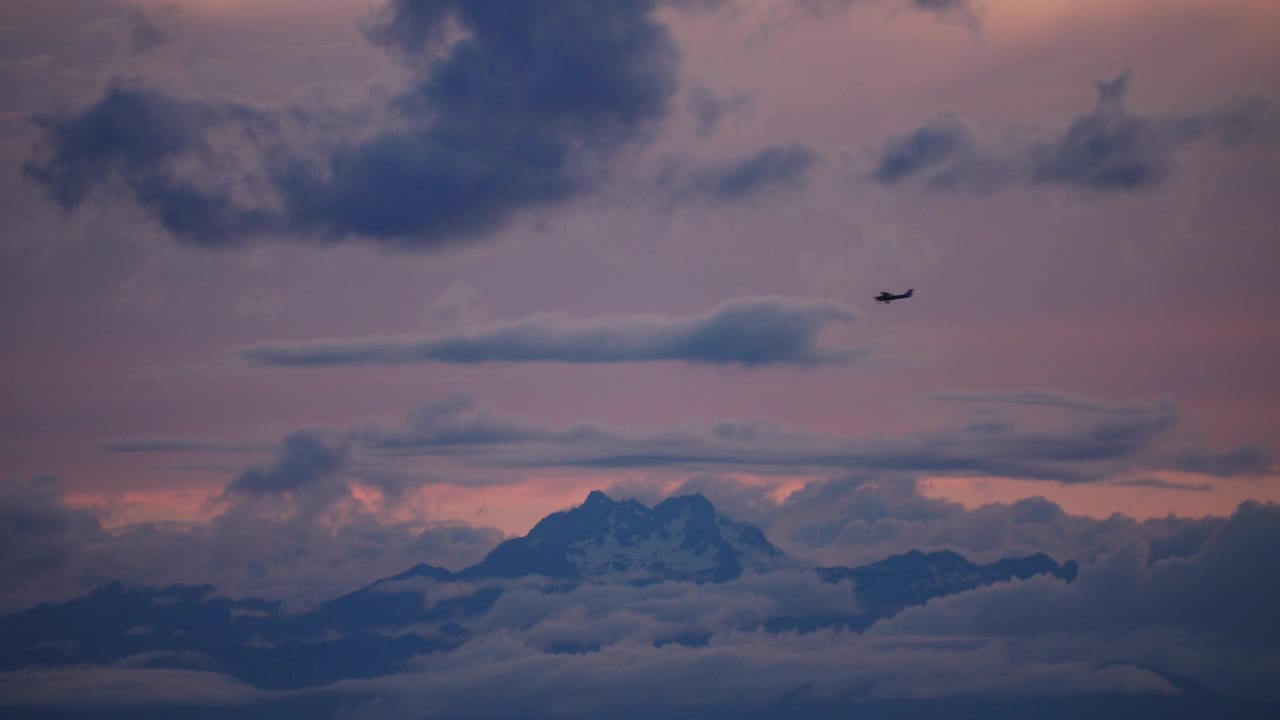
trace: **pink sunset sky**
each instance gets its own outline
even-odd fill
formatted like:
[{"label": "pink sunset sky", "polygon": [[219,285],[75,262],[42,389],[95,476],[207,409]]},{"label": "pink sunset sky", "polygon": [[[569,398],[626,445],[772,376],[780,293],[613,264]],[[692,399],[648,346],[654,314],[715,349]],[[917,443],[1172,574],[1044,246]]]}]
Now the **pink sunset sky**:
[{"label": "pink sunset sky", "polygon": [[[264,523],[300,518],[335,533],[349,524],[486,531],[472,546],[425,559],[453,565],[598,490],[647,498],[697,489],[748,514],[809,485],[852,475],[974,507],[1040,496],[1089,518],[1229,515],[1243,500],[1279,501],[1280,218],[1280,4],[1239,0],[909,2],[905,0],[677,3],[654,10],[636,56],[617,60],[626,85],[584,120],[553,98],[582,91],[571,81],[508,96],[477,109],[425,80],[467,32],[413,46],[381,5],[363,0],[15,1],[0,8],[0,384],[0,477],[15,508],[31,493],[115,532],[200,527],[250,511]],[[468,183],[442,171],[413,175],[411,155],[364,153],[382,138],[438,146],[446,125],[470,143],[483,131],[503,139],[495,164],[508,163],[530,128],[565,155],[546,176],[522,166]],[[193,187],[248,213],[180,220],[179,192]],[[417,214],[426,182],[440,182],[440,214]],[[286,154],[297,165],[327,168],[302,181],[271,164]],[[877,306],[875,293],[910,289],[913,299]],[[585,64],[581,84],[611,80]],[[384,229],[401,210],[417,225]]]}]

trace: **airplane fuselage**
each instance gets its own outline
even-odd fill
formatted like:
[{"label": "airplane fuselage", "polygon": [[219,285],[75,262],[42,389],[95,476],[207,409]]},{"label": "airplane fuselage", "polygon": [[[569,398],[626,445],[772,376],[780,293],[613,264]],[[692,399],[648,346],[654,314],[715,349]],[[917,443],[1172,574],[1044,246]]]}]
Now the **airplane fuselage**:
[{"label": "airplane fuselage", "polygon": [[899,300],[913,297],[914,289],[910,289],[904,293],[896,295],[888,292],[881,292],[875,299],[877,303],[884,304],[888,304],[895,300]]}]

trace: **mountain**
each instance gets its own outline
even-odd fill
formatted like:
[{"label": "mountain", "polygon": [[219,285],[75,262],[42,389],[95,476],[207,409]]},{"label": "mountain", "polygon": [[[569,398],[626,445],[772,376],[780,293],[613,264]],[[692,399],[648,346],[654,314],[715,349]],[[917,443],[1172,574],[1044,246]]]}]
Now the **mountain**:
[{"label": "mountain", "polygon": [[724,518],[702,494],[670,498],[650,508],[634,500],[615,501],[599,491],[592,491],[581,506],[543,518],[526,536],[506,541],[493,550],[482,562],[457,574],[462,579],[518,577],[533,574],[571,581],[615,580],[641,584],[664,581],[723,582],[739,577],[744,570],[767,571],[785,556],[756,527]]},{"label": "mountain", "polygon": [[394,636],[366,630],[335,633],[313,614],[287,615],[279,603],[254,598],[238,600],[217,596],[211,586],[172,586],[164,588],[132,588],[115,581],[66,603],[41,605],[0,619],[0,672],[33,666],[103,665],[135,657],[142,667],[202,669],[211,664],[237,678],[262,688],[278,689],[322,685],[339,679],[374,677],[401,669],[406,658],[454,648],[462,639],[444,632],[430,637],[415,632]]},{"label": "mountain", "polygon": [[[115,582],[66,603],[41,605],[0,619],[0,672],[31,666],[103,665],[125,661],[155,667],[200,669],[211,666],[257,687],[272,689],[314,687],[349,678],[368,678],[405,670],[414,656],[451,652],[476,636],[479,628],[522,631],[537,623],[520,613],[493,613],[496,604],[517,586],[526,602],[532,593],[543,593],[534,605],[554,614],[558,597],[582,585],[617,585],[642,602],[648,585],[666,581],[689,583],[730,583],[747,573],[765,573],[792,562],[755,527],[726,518],[701,494],[670,498],[651,508],[633,500],[616,501],[596,490],[578,507],[543,518],[526,536],[501,543],[478,564],[457,572],[423,563],[302,612],[286,612],[278,601],[221,598],[210,585],[134,589]],[[684,626],[653,640],[653,644],[705,645],[717,631],[758,628],[806,632],[829,626],[860,630],[909,606],[992,583],[1049,574],[1072,582],[1076,568],[1039,554],[978,566],[954,552],[910,552],[864,566],[813,568],[823,582],[853,582],[847,614],[772,617],[757,624],[727,616],[723,626]],[[601,646],[594,638],[547,639],[541,646],[545,652],[589,652]],[[552,579],[553,583],[511,583],[534,575]]]},{"label": "mountain", "polygon": [[1042,553],[1020,558],[1004,559],[988,565],[978,565],[951,551],[926,553],[914,550],[868,565],[854,568],[840,567],[819,567],[816,571],[827,583],[851,580],[859,599],[875,613],[882,616],[895,613],[909,606],[923,604],[932,598],[961,592],[983,586],[1015,579],[1025,579],[1042,574],[1052,575],[1069,582],[1075,579],[1077,568],[1076,563],[1070,562],[1060,565]]},{"label": "mountain", "polygon": [[821,628],[842,627],[859,631],[908,607],[925,604],[931,599],[1011,580],[1024,580],[1039,575],[1050,575],[1068,582],[1074,582],[1079,566],[1073,561],[1059,564],[1043,553],[1019,558],[1008,558],[986,565],[974,564],[956,552],[944,551],[928,553],[914,550],[867,565],[856,567],[820,567],[815,570],[824,581],[831,583],[850,581],[862,608],[858,613],[831,616],[781,617],[771,618],[765,626],[772,631],[793,630],[807,633]]}]

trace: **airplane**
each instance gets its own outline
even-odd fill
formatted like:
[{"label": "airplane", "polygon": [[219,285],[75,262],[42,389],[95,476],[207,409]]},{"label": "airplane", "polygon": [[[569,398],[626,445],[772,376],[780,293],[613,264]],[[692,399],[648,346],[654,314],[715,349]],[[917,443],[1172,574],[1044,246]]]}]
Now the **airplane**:
[{"label": "airplane", "polygon": [[897,295],[887,292],[881,292],[875,299],[877,303],[888,304],[895,300],[899,300],[909,298],[913,296],[914,289],[910,289],[902,294]]}]

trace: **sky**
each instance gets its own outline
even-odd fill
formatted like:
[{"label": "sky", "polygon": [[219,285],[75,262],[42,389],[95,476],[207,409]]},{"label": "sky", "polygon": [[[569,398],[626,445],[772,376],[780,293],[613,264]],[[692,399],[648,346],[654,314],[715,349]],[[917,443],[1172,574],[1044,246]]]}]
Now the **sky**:
[{"label": "sky", "polygon": [[[798,563],[855,566],[909,550],[953,550],[978,563],[1039,552],[1080,565],[1079,580],[1006,583],[930,602],[854,635],[740,633],[738,618],[839,604],[810,578],[749,579],[727,590],[669,582],[650,589],[587,587],[548,601],[543,593],[512,588],[473,641],[448,656],[419,658],[408,672],[329,687],[358,705],[350,717],[413,716],[425,698],[456,714],[498,715],[528,705],[559,717],[598,716],[607,697],[662,703],[649,688],[678,681],[716,700],[861,693],[890,702],[950,697],[1053,698],[1092,693],[1175,693],[1170,676],[1235,700],[1276,702],[1275,547],[1280,538],[1280,282],[1275,210],[1280,164],[1280,4],[1247,0],[563,0],[7,0],[0,7],[0,567],[0,614],[79,596],[110,580],[155,586],[209,583],[232,597],[256,595],[302,609],[424,562],[458,571],[596,489],[653,505],[670,496],[702,493],[727,517],[751,523]],[[0,673],[0,704],[24,691],[44,706],[173,700],[233,709],[276,696],[211,670],[120,664],[48,674]],[[683,626],[712,628],[706,648],[656,647],[645,639]],[[587,656],[542,653],[545,641],[593,637],[603,649]],[[875,294],[911,290],[913,297],[884,306]]]},{"label": "sky", "polygon": [[[421,559],[456,569],[595,489],[648,499],[697,490],[757,524],[849,478],[973,513],[1038,497],[1081,520],[1229,517],[1243,501],[1276,502],[1280,393],[1275,189],[1280,181],[1280,6],[1242,0],[1037,1],[875,0],[621,2],[518,6],[475,2],[16,0],[0,9],[0,338],[0,475],[8,567],[30,581],[5,597],[10,608],[79,592],[110,572],[144,582],[195,579],[180,561],[152,562],[142,548],[183,539],[218,587],[297,599],[336,592]],[[776,539],[788,551],[820,559],[901,549]],[[272,539],[229,550],[218,541],[231,526]],[[345,551],[344,532],[371,537],[373,560]],[[912,299],[877,306],[875,293],[911,289]],[[300,552],[333,572],[288,564]]]}]

